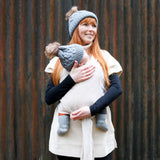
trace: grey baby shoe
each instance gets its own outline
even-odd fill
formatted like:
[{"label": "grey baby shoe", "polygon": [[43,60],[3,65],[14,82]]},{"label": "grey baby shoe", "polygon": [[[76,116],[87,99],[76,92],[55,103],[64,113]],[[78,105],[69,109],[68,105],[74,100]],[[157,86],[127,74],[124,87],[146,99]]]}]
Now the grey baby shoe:
[{"label": "grey baby shoe", "polygon": [[96,117],[96,126],[101,129],[105,131],[109,130],[108,129],[108,125],[107,127],[106,120],[107,114],[97,114]]},{"label": "grey baby shoe", "polygon": [[59,127],[57,133],[59,134],[57,135],[63,136],[66,132],[67,134],[67,132],[69,129],[69,124],[70,120],[69,117],[70,119],[69,115],[62,115],[58,116]]}]

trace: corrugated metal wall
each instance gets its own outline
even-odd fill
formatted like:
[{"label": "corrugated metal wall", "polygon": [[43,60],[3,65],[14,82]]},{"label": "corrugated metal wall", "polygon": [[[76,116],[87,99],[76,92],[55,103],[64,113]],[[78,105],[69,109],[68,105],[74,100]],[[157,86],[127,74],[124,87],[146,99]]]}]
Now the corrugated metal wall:
[{"label": "corrugated metal wall", "polygon": [[44,73],[44,69],[48,62],[44,55],[44,47],[50,42],[56,40],[63,44],[67,43],[69,40],[67,29],[67,24],[64,19],[65,13],[70,9],[72,5],[76,5],[81,9],[86,9],[95,12],[99,19],[99,38],[101,47],[108,50],[121,64],[124,70],[121,80],[123,89],[123,95],[117,101],[112,104],[112,109],[114,125],[116,130],[116,136],[119,148],[114,151],[113,160],[160,160],[160,64],[160,0],[0,0],[0,160],[51,160],[56,158],[52,154],[48,152],[48,142],[50,126],[53,112],[53,107],[46,105],[44,99],[46,84],[48,80],[49,76]]}]

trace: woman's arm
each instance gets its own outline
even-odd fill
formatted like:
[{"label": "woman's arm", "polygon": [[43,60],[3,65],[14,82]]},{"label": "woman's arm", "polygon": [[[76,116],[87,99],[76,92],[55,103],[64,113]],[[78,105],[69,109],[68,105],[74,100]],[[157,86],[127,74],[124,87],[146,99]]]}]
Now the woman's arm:
[{"label": "woman's arm", "polygon": [[114,75],[109,76],[111,86],[110,87],[106,93],[105,94],[105,95],[98,99],[94,104],[89,107],[90,106],[85,106],[75,111],[70,115],[71,119],[75,120],[82,119],[95,115],[98,113],[102,112],[100,111],[102,110],[115,100],[120,94],[121,96],[122,90],[121,86],[120,81],[117,74],[112,74]]},{"label": "woman's arm", "polygon": [[119,78],[117,74],[112,74],[114,75],[109,76],[110,83],[111,85],[107,92],[106,92],[104,96],[103,96],[94,103],[94,104],[90,106],[90,111],[92,116],[96,114],[101,112],[101,110],[102,110],[106,107],[122,94],[122,90],[121,85]]},{"label": "woman's arm", "polygon": [[56,86],[54,84],[51,78],[49,81],[47,87],[45,96],[45,100],[48,105],[52,104],[59,100],[73,87],[75,83],[73,79],[72,79],[70,75],[68,75],[61,83]]}]

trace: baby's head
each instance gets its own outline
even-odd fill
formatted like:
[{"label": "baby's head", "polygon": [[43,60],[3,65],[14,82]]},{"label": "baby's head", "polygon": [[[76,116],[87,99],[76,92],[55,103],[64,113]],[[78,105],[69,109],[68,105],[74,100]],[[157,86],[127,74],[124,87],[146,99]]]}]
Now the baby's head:
[{"label": "baby's head", "polygon": [[67,71],[71,71],[72,68],[75,62],[76,61],[77,61],[79,66],[85,65],[88,60],[88,55],[84,49],[81,45],[77,44],[66,45],[60,46],[60,44],[56,42],[53,42],[55,43],[51,43],[53,44],[49,46],[51,47],[46,48],[45,53],[47,57],[51,59],[52,58],[55,56],[58,56],[60,59],[62,65]]}]

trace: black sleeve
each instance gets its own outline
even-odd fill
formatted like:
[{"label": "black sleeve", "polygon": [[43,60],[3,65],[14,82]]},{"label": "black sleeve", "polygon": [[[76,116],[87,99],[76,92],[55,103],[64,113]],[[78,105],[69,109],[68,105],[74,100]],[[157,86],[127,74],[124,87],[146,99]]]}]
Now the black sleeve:
[{"label": "black sleeve", "polygon": [[105,95],[100,98],[92,105],[90,107],[91,114],[92,116],[97,114],[98,113],[99,113],[107,106],[111,103],[119,96],[122,94],[122,90],[121,85],[119,78],[117,74],[112,74],[114,75],[109,76],[110,83],[111,85],[107,92],[106,91]]},{"label": "black sleeve", "polygon": [[70,75],[68,75],[63,81],[56,86],[54,84],[52,79],[49,80],[46,91],[45,96],[45,100],[48,105],[52,104],[59,100],[73,87],[75,83],[73,79],[72,79]]}]

